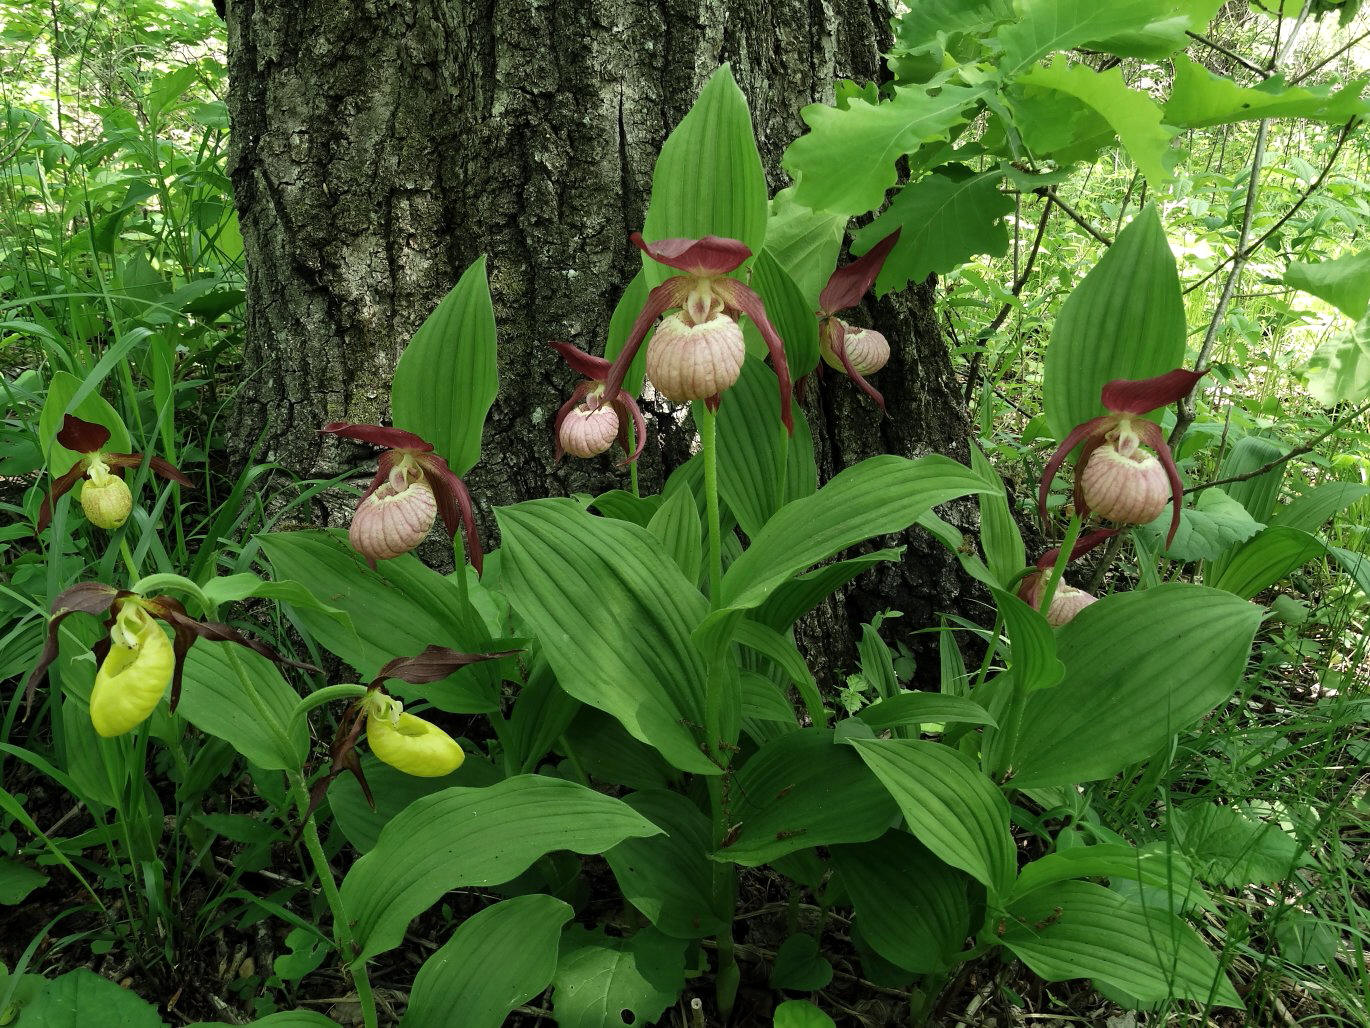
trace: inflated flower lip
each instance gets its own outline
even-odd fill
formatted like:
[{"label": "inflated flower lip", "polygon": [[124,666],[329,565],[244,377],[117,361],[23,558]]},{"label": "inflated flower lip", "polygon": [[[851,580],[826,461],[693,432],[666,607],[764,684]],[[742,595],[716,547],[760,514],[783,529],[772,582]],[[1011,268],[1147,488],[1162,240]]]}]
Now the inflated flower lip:
[{"label": "inflated flower lip", "polygon": [[[1186,397],[1206,373],[1177,369],[1145,380],[1110,380],[1101,391],[1101,402],[1108,412],[1073,428],[1047,462],[1039,486],[1039,516],[1046,522],[1046,502],[1051,482],[1071,450],[1083,443],[1074,468],[1074,503],[1081,518],[1088,515],[1091,508],[1087,494],[1097,488],[1095,482],[1108,484],[1110,510],[1099,510],[1100,515],[1124,524],[1145,523],[1158,515],[1155,502],[1156,485],[1152,459],[1138,448],[1143,444],[1154,452],[1167,478],[1172,505],[1172,520],[1165,544],[1169,546],[1179,526],[1183,484],[1161,426],[1141,416]],[[1107,449],[1098,459],[1109,463],[1106,467],[1095,467],[1086,488],[1086,471],[1099,448]],[[1148,511],[1152,517],[1141,519]]]},{"label": "inflated flower lip", "polygon": [[356,746],[365,731],[375,757],[403,772],[422,777],[439,777],[453,772],[465,759],[459,744],[434,724],[404,711],[401,702],[385,693],[383,683],[391,678],[413,684],[427,684],[444,679],[464,666],[515,655],[519,650],[478,653],[466,653],[431,644],[417,655],[394,658],[382,665],[363,693],[345,709],[330,747],[331,767],[313,786],[306,818],[315,809],[333,780],[345,770],[355,777],[371,809],[376,809],[373,796],[360,764]]},{"label": "inflated flower lip", "polygon": [[[569,367],[584,377],[556,414],[553,425],[557,460],[566,452],[578,457],[592,457],[607,450],[616,438],[626,456],[619,466],[625,466],[637,460],[645,446],[646,422],[632,395],[621,389],[610,398],[605,385],[611,366],[609,361],[589,354],[566,342],[551,341],[550,345],[558,352]],[[634,440],[630,443],[627,427],[631,421],[634,429]]]},{"label": "inflated flower lip", "polygon": [[171,463],[158,456],[145,457],[143,453],[110,453],[103,449],[110,439],[110,430],[102,425],[90,423],[67,413],[55,440],[64,448],[80,454],[79,460],[65,473],[54,479],[49,495],[42,501],[36,528],[41,532],[49,524],[54,504],[83,478],[89,482],[82,495],[82,504],[88,519],[99,527],[112,531],[121,526],[131,510],[132,500],[127,484],[112,470],[140,466],[146,458],[152,471],[187,488],[195,488],[194,483]]},{"label": "inflated flower lip", "polygon": [[[98,732],[106,737],[125,733],[150,716],[170,684],[170,708],[174,713],[180,697],[185,656],[196,639],[240,644],[276,663],[314,672],[315,666],[287,658],[260,641],[250,638],[225,623],[191,618],[180,602],[168,596],[146,596],[99,583],[80,583],[59,594],[53,603],[45,644],[26,685],[26,711],[58,652],[58,629],[70,614],[107,615],[104,624],[110,634],[91,648],[100,666],[90,704],[92,720]],[[171,626],[174,634],[170,643],[153,618]]]},{"label": "inflated flower lip", "polygon": [[454,540],[459,527],[463,531],[472,565],[479,575],[483,569],[483,552],[478,533],[471,497],[467,487],[429,443],[414,433],[391,427],[331,421],[319,431],[385,448],[378,460],[378,470],[359,501],[349,538],[355,548],[373,567],[376,560],[396,557],[420,544],[432,524],[432,506]]},{"label": "inflated flower lip", "polygon": [[[888,255],[898,240],[901,229],[896,229],[859,258],[835,271],[820,294],[818,311],[820,352],[829,365],[840,369],[883,410],[885,406],[882,394],[863,377],[881,369],[888,360],[889,346],[883,335],[872,329],[858,329],[837,318],[836,314],[859,304],[878,276]],[[854,344],[848,351],[849,337]]]},{"label": "inflated flower lip", "polygon": [[[1066,582],[1063,577],[1057,584],[1050,603],[1044,612],[1042,607],[1047,581],[1058,560],[1060,546],[1045,551],[1036,561],[1035,569],[1023,578],[1018,591],[1019,598],[1041,612],[1052,627],[1059,627],[1072,619],[1085,607],[1097,601],[1097,597]],[[1100,529],[1080,537],[1072,548],[1067,564],[1075,560],[1118,534],[1119,529]]]},{"label": "inflated flower lip", "polygon": [[[667,332],[675,336],[708,325],[721,317],[735,324],[739,313],[751,318],[766,343],[778,381],[781,418],[787,430],[792,433],[791,384],[783,343],[769,320],[760,296],[743,282],[726,277],[752,255],[750,249],[739,240],[710,235],[698,239],[670,238],[648,243],[636,232],[631,241],[653,260],[682,272],[651,290],[605,380],[605,395],[617,396],[631,364],[650,328],[671,309],[679,311]],[[680,367],[677,358],[662,366],[680,382],[716,382],[720,392],[737,379],[732,360],[713,359],[711,376],[691,376],[689,368]],[[739,341],[720,331],[702,333],[693,342],[702,346],[716,346],[733,355]],[[717,408],[719,393],[701,397],[711,410]],[[695,398],[676,390],[676,397]],[[676,338],[673,342],[683,347],[686,341]],[[670,386],[662,392],[671,396]]]}]

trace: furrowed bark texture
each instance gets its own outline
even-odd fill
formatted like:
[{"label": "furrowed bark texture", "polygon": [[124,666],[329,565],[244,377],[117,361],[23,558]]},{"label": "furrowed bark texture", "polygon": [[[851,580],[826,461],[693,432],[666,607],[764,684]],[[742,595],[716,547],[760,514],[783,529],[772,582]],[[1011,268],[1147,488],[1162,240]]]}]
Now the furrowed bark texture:
[{"label": "furrowed bark texture", "polygon": [[[367,451],[314,434],[326,420],[381,422],[388,416],[388,381],[405,342],[472,259],[487,253],[499,332],[500,393],[486,426],[483,461],[467,479],[482,506],[624,485],[627,477],[607,459],[553,463],[550,419],[576,379],[545,346],[560,338],[601,353],[614,304],[640,263],[627,235],[642,226],[656,152],[716,65],[727,60],[747,98],[773,191],[785,185],[779,155],[804,128],[798,112],[807,103],[831,99],[834,76],[875,79],[889,15],[883,4],[861,0],[478,0],[228,0],[232,174],[246,250],[248,275],[246,358],[232,441],[239,459],[275,460],[301,475],[337,475],[369,458]],[[965,460],[966,423],[927,288],[872,305],[873,323],[889,336],[894,356],[877,381],[890,403],[884,420],[841,376],[831,375],[808,398],[823,477],[873,453],[944,452]],[[815,654],[852,653],[850,620],[890,606],[907,612],[911,628],[956,605],[964,584],[955,561],[921,533],[913,534],[905,563],[865,577],[848,601],[809,620],[802,633]],[[651,490],[689,454],[690,438],[665,408],[648,411],[652,437],[642,462],[643,488]]]}]

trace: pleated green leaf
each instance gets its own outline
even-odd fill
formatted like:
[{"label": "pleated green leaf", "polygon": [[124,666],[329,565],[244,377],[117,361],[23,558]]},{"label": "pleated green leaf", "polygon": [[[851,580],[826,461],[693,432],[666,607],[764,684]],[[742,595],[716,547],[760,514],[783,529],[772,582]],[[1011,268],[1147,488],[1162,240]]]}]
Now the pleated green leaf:
[{"label": "pleated green leaf", "polygon": [[467,268],[459,280],[410,339],[396,367],[392,381],[391,400],[394,426],[416,433],[430,443],[458,475],[464,474],[479,461],[484,421],[497,393],[496,326],[486,273],[484,255]]},{"label": "pleated green leaf", "polygon": [[814,305],[807,302],[795,281],[767,249],[758,254],[753,266],[751,285],[762,297],[769,318],[783,341],[792,382],[814,370],[819,359],[818,325]]},{"label": "pleated green leaf", "polygon": [[625,899],[645,915],[659,931],[676,938],[692,939],[715,935],[729,924],[730,913],[726,902],[720,903],[714,892],[712,881],[715,866],[708,856],[712,848],[711,827],[707,816],[685,796],[665,789],[631,793],[623,801],[662,830],[660,835],[626,840],[604,853]]},{"label": "pleated green leaf", "polygon": [[1272,525],[1236,549],[1212,583],[1215,588],[1225,590],[1248,600],[1282,579],[1309,561],[1322,556],[1326,551],[1326,544],[1317,537],[1299,529]]},{"label": "pleated green leaf", "polygon": [[670,496],[665,498],[647,525],[648,530],[658,539],[665,552],[675,563],[687,580],[697,582],[700,577],[703,545],[701,521],[697,504],[691,491],[687,486],[677,490]]},{"label": "pleated green leaf", "polygon": [[996,604],[1003,618],[1010,643],[1010,667],[1017,689],[1027,692],[1050,688],[1060,682],[1065,670],[1056,654],[1056,645],[1054,633],[1043,615],[1017,596],[997,588],[991,588]]},{"label": "pleated green leaf", "polygon": [[575,913],[569,905],[548,895],[533,894],[515,897],[489,906],[461,923],[446,943],[426,960],[416,976],[401,1028],[447,1028],[458,1023],[465,1028],[500,1028],[512,1010],[541,993],[551,981],[556,969],[561,929]]},{"label": "pleated green leaf", "polygon": [[1057,632],[1057,655],[1065,666],[1065,676],[1058,686],[1029,695],[1013,751],[1014,785],[1019,788],[1075,784],[1109,777],[1127,765],[1154,755],[1171,738],[1231,695],[1239,683],[1261,615],[1261,608],[1217,589],[1174,583],[1143,591],[1114,594],[1092,604]]},{"label": "pleated green leaf", "polygon": [[[408,554],[378,563],[377,570],[371,571],[347,543],[343,532],[304,531],[261,535],[258,539],[277,577],[307,583],[313,594],[346,614],[351,624],[325,611],[308,606],[294,606],[295,616],[321,646],[351,665],[363,681],[369,680],[385,662],[395,657],[416,654],[430,644],[448,646],[463,652],[489,651],[491,639],[482,619],[469,602],[463,601],[455,583]],[[459,713],[490,712],[498,706],[499,664],[470,666],[439,682],[417,687],[393,680],[386,687],[404,700],[422,697],[444,711]]]},{"label": "pleated green leaf", "polygon": [[[291,717],[300,695],[289,686],[273,662],[237,644],[200,641],[194,643],[188,653],[183,670],[183,690],[177,712],[203,732],[227,741],[250,762],[265,770],[300,769],[309,750],[308,728],[302,720],[291,725]],[[235,670],[232,658],[237,660],[265,708],[265,713],[259,712]]]},{"label": "pleated green leaf", "polygon": [[991,488],[982,477],[954,461],[936,454],[912,460],[890,454],[870,458],[839,473],[815,494],[786,504],[752,540],[752,544],[728,569],[722,583],[723,604],[747,609],[763,603],[775,588],[801,570],[867,538],[905,530],[924,512],[940,503]]},{"label": "pleated green leaf", "polygon": [[685,941],[671,938],[650,927],[642,928],[629,938],[610,937],[602,930],[591,931],[573,923],[563,935],[554,983],[553,1014],[558,1028],[625,1028],[629,1025],[655,1025],[668,1007],[675,1003],[685,984]]},{"label": "pleated green leaf", "polygon": [[[768,210],[768,199],[763,167],[755,141],[748,104],[726,63],[713,73],[690,110],[666,140],[654,168],[651,200],[642,232],[650,242],[672,237],[696,238],[711,234],[742,240],[756,255],[764,243]],[[678,272],[643,257],[648,284],[655,285]]]},{"label": "pleated green leaf", "polygon": [[690,636],[707,614],[707,602],[693,582],[687,580],[650,533],[629,523],[593,517],[568,500],[551,499],[528,502],[496,510],[502,537],[502,587],[509,600],[538,639],[562,689],[574,697],[617,718],[634,737],[658,749],[677,769],[716,774],[719,770],[700,750],[695,727],[705,723],[705,666]]},{"label": "pleated green leaf", "polygon": [[1013,905],[1001,942],[1036,974],[1049,981],[1089,978],[1107,983],[1148,1004],[1173,998],[1238,1008],[1243,1005],[1209,949],[1187,924],[1170,912],[1155,906],[1145,908],[1120,894],[1090,882],[1070,881],[1037,890]]},{"label": "pleated green leaf", "polygon": [[1280,508],[1271,516],[1270,523],[1274,525],[1314,532],[1335,515],[1370,494],[1370,486],[1352,482],[1329,482],[1314,487]]},{"label": "pleated green leaf", "polygon": [[897,808],[885,790],[848,746],[834,744],[831,730],[808,728],[786,734],[762,747],[735,775],[730,820],[740,826],[733,840],[713,854],[715,858],[750,867],[768,863],[785,854],[815,846],[869,841],[883,834],[897,816]]},{"label": "pleated green leaf", "polygon": [[1047,350],[1042,394],[1050,431],[1059,440],[1077,425],[1104,412],[1100,398],[1101,387],[1113,378],[1141,379],[1181,367],[1185,354],[1186,322],[1175,261],[1154,207],[1149,206],[1128,225],[1066,300],[1056,321]]},{"label": "pleated green leaf", "polygon": [[831,857],[849,894],[864,938],[878,954],[903,969],[926,974],[950,965],[951,958],[961,950],[971,927],[966,875],[942,862],[914,837],[900,830],[891,830],[878,839],[858,845],[834,846]]},{"label": "pleated green leaf", "polygon": [[[754,538],[780,505],[777,500],[781,438],[785,431],[780,420],[776,377],[768,365],[758,360],[747,359],[737,382],[727,392],[718,411],[718,471],[720,496],[749,538]],[[785,444],[787,501],[814,493],[816,485],[812,441],[806,416],[797,404],[793,409],[795,431]]]},{"label": "pleated green leaf", "polygon": [[[1285,474],[1286,464],[1280,464],[1263,473],[1239,482],[1232,482],[1222,488],[1244,506],[1257,522],[1267,523],[1273,515]],[[1247,435],[1240,438],[1224,458],[1216,477],[1222,479],[1248,475],[1283,456],[1288,448],[1279,441],[1261,436]]]},{"label": "pleated green leaf", "polygon": [[899,725],[962,723],[995,726],[995,720],[983,706],[968,698],[937,693],[917,692],[905,692],[872,704],[856,715],[872,729],[877,732]]},{"label": "pleated green leaf", "polygon": [[1141,850],[1118,843],[1075,847],[1047,854],[1023,867],[1013,890],[1012,899],[1019,899],[1036,890],[1069,880],[1100,877],[1113,881],[1125,880],[1172,892],[1180,909],[1195,905],[1211,907],[1211,901],[1195,881],[1189,863],[1178,849],[1159,847]]},{"label": "pleated green leaf", "polygon": [[1012,883],[1016,869],[1016,852],[1009,825],[1009,807],[1001,792],[986,775],[959,751],[939,743],[907,739],[852,739],[850,743],[895,800],[913,835],[943,862],[965,871],[988,887],[992,895],[1004,895]]},{"label": "pleated green leaf", "polygon": [[361,961],[401,945],[408,923],[453,888],[486,887],[511,881],[547,852],[567,850],[579,853],[599,853],[628,838],[655,835],[660,830],[619,800],[568,781],[525,774],[486,788],[451,788],[414,801],[385,827],[375,847],[356,861],[343,880],[341,891],[344,906],[353,920]]},{"label": "pleated green leaf", "polygon": [[978,446],[971,443],[971,467],[989,482],[996,483],[996,488],[986,491],[977,498],[981,517],[980,538],[987,566],[999,587],[1007,589],[1027,564],[1024,542],[1012,512],[1002,479]]},{"label": "pleated green leaf", "polygon": [[750,618],[780,631],[786,631],[802,616],[812,610],[832,593],[862,573],[881,563],[900,559],[904,547],[894,547],[830,563],[810,572],[799,575],[775,588],[768,599],[752,611]]},{"label": "pleated green leaf", "polygon": [[368,802],[355,778],[349,774],[340,776],[331,783],[328,790],[329,807],[346,839],[362,854],[374,848],[385,826],[414,801],[422,797],[456,786],[482,788],[493,784],[501,778],[499,770],[479,756],[468,754],[461,766],[449,775],[435,778],[410,776],[382,762],[367,752],[361,758],[361,765],[375,802],[374,810]]}]

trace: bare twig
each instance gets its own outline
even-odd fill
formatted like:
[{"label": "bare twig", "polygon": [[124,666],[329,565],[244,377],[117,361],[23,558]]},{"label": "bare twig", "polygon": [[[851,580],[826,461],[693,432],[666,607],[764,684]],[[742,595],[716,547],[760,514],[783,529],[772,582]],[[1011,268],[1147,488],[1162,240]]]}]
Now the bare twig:
[{"label": "bare twig", "polygon": [[1370,31],[1367,31],[1334,52],[1332,54],[1290,80],[1291,86],[1301,83],[1340,56],[1353,48],[1370,36]]},{"label": "bare twig", "polygon": [[[1047,194],[1040,220],[1024,266],[1011,287],[1010,294],[1015,298],[1019,296],[1029,277],[1040,249],[1046,227],[1054,202],[1051,196]],[[1005,301],[992,321],[981,334],[979,341],[982,346],[990,340],[1002,325],[1012,308],[1012,301]],[[969,403],[974,391],[982,351],[978,349],[972,358],[964,393],[964,402]]]},{"label": "bare twig", "polygon": [[[1249,254],[1246,248],[1255,211],[1269,125],[1269,119],[1262,119],[1258,122],[1252,160],[1239,235],[1230,263],[1231,269],[1215,308],[1194,366],[1197,371],[1207,367],[1223,318]],[[1175,447],[1195,420],[1196,414],[1193,390],[1177,403],[1177,420],[1169,439],[1171,447]]]},{"label": "bare twig", "polygon": [[1048,187],[1047,192],[1048,197],[1065,213],[1083,229],[1097,240],[1107,246],[1111,246],[1113,240],[1091,224],[1088,220],[1059,198],[1053,187]]},{"label": "bare twig", "polygon": [[1264,79],[1270,75],[1269,71],[1243,57],[1221,44],[1205,36],[1188,30],[1185,35],[1207,46]]},{"label": "bare twig", "polygon": [[1313,451],[1318,445],[1347,424],[1355,420],[1370,410],[1370,400],[1345,416],[1334,421],[1324,432],[1282,455],[1249,472],[1192,486],[1185,490],[1185,494],[1196,493],[1211,487],[1236,483],[1256,478],[1294,459]]}]

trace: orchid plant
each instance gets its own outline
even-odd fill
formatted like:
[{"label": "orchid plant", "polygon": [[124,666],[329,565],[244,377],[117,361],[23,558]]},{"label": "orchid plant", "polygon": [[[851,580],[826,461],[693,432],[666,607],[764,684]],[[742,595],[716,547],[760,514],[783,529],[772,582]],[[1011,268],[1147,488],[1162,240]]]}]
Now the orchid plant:
[{"label": "orchid plant", "polygon": [[154,473],[188,488],[194,488],[194,483],[171,463],[156,454],[146,457],[140,453],[113,453],[104,449],[111,436],[109,428],[66,414],[56,440],[63,447],[80,455],[68,471],[54,479],[51,489],[41,506],[37,524],[39,532],[48,526],[56,501],[73,488],[78,481],[85,480],[80,497],[82,508],[88,520],[99,528],[112,531],[123,525],[132,511],[132,494],[117,470],[139,466],[146,460]]}]

